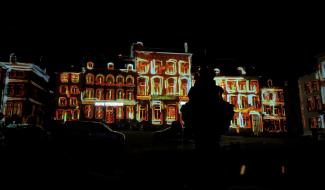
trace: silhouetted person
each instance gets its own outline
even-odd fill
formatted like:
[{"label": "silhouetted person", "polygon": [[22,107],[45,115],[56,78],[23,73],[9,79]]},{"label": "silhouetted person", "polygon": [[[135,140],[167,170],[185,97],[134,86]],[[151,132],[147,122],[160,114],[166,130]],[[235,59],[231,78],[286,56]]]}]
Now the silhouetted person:
[{"label": "silhouetted person", "polygon": [[[194,166],[198,175],[195,177],[194,181],[198,181],[197,185],[201,186],[202,185],[216,185],[214,180],[209,177],[213,177],[208,173],[219,171],[218,169],[213,169],[216,165],[218,161],[217,160],[216,154],[219,148],[221,136],[229,128],[230,121],[234,114],[232,105],[222,99],[223,89],[215,84],[214,78],[215,74],[213,71],[206,68],[202,68],[196,81],[194,86],[190,90],[188,95],[189,101],[181,109],[183,122],[184,120],[185,129],[192,132],[194,139],[197,159]],[[214,175],[215,181],[218,177]]]},{"label": "silhouetted person", "polygon": [[189,97],[189,101],[181,110],[183,119],[185,123],[185,127],[190,128],[190,131],[192,131],[195,142],[195,148],[199,151],[207,151],[209,152],[217,150],[219,148],[220,138],[222,134],[224,134],[225,130],[229,123],[231,118],[227,118],[225,114],[227,112],[232,112],[233,110],[229,103],[225,102],[222,98],[223,89],[215,84],[215,82],[213,79],[215,75],[213,71],[203,67],[199,72],[199,76],[196,81],[195,85],[191,88],[188,95]]}]

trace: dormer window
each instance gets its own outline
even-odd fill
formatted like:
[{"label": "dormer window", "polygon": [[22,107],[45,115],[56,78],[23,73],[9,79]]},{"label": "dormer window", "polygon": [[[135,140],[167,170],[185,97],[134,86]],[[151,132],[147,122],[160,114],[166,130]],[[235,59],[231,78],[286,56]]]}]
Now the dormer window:
[{"label": "dormer window", "polygon": [[114,63],[111,62],[107,64],[107,69],[110,70],[114,70]]},{"label": "dormer window", "polygon": [[92,70],[94,67],[94,63],[92,62],[87,62],[87,68],[88,70]]}]

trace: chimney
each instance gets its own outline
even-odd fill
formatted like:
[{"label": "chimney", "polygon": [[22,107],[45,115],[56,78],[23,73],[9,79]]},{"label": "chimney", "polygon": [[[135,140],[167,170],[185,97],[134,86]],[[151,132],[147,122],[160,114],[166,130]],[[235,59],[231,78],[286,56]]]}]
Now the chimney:
[{"label": "chimney", "polygon": [[11,53],[10,55],[9,62],[11,64],[16,64],[16,59],[17,61],[15,53]]},{"label": "chimney", "polygon": [[185,53],[188,53],[188,43],[186,42],[184,42],[184,49]]}]

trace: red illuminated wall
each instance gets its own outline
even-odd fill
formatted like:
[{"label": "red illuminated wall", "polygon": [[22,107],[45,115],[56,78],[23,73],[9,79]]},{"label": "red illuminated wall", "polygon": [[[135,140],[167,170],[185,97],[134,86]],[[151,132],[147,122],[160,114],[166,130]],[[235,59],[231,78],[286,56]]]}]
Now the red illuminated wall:
[{"label": "red illuminated wall", "polygon": [[139,75],[137,79],[138,83],[138,89],[137,97],[138,101],[137,112],[137,120],[141,121],[145,120],[157,125],[162,124],[169,124],[173,121],[180,120],[179,115],[180,103],[188,100],[187,95],[192,83],[191,80],[191,54],[183,53],[148,52],[146,51],[135,51],[135,62],[136,70]]}]

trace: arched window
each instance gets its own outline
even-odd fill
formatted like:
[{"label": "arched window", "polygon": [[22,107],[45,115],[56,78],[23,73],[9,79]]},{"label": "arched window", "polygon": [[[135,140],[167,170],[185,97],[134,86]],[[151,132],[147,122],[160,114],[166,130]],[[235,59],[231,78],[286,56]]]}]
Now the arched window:
[{"label": "arched window", "polygon": [[114,76],[112,74],[108,74],[106,77],[106,81],[107,85],[110,85],[108,86],[113,85],[114,85],[115,80],[114,82]]},{"label": "arched window", "polygon": [[124,77],[122,75],[118,75],[116,79],[116,83],[120,85],[124,84]]},{"label": "arched window", "polygon": [[93,85],[94,83],[94,75],[90,73],[89,72],[86,76],[86,84]]},{"label": "arched window", "polygon": [[87,68],[88,70],[92,70],[94,67],[94,63],[92,62],[87,62]]},{"label": "arched window", "polygon": [[129,74],[126,78],[126,84],[129,85],[133,85],[134,83],[134,77],[130,75]]},{"label": "arched window", "polygon": [[107,69],[110,70],[114,70],[114,63],[110,62],[111,63],[107,63]]},{"label": "arched window", "polygon": [[104,77],[105,79],[104,75],[100,74],[96,75],[96,85],[104,85]]}]

